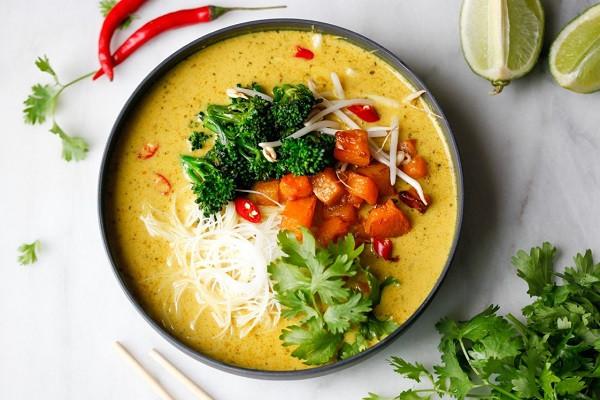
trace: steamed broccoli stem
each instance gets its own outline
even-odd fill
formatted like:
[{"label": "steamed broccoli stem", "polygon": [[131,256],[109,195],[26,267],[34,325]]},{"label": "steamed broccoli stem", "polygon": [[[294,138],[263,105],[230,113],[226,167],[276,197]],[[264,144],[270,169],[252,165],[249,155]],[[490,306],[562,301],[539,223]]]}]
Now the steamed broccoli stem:
[{"label": "steamed broccoli stem", "polygon": [[268,161],[264,156],[259,148],[248,143],[240,143],[240,152],[247,162],[247,167],[252,177],[253,181],[263,181],[273,179],[279,177],[278,172],[277,164]]},{"label": "steamed broccoli stem", "polygon": [[197,195],[196,201],[206,217],[220,212],[227,203],[235,198],[235,183],[233,178],[225,175],[206,159],[187,155],[182,155],[180,158],[184,171],[192,183],[192,190]]},{"label": "steamed broccoli stem", "polygon": [[278,167],[280,169],[298,176],[309,175],[313,175],[334,164],[333,150],[335,143],[335,139],[333,136],[315,133],[314,132],[298,139],[285,139],[280,147],[279,154],[280,159]]},{"label": "steamed broccoli stem", "polygon": [[309,88],[302,84],[292,85],[294,84],[284,84],[273,89],[274,101],[271,109],[275,126],[281,131],[282,137],[285,137],[302,127],[308,116],[313,108],[318,102]]}]

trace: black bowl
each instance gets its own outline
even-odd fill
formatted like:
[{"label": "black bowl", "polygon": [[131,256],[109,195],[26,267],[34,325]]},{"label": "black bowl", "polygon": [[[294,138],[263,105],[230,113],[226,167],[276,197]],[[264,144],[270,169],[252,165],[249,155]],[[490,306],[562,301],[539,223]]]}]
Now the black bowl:
[{"label": "black bowl", "polygon": [[[463,213],[463,183],[459,155],[455,141],[447,121],[435,100],[424,85],[402,61],[389,51],[364,36],[340,27],[316,21],[293,19],[272,19],[243,23],[218,30],[194,41],[175,52],[154,69],[141,83],[130,97],[117,118],[110,135],[102,160],[99,181],[99,221],[105,247],[116,277],[126,295],[146,321],[165,338],[176,347],[193,358],[218,369],[238,375],[255,378],[280,380],[301,379],[324,375],[356,364],[386,347],[408,328],[424,310],[430,302],[446,275],[452,260],[459,239]],[[304,370],[290,371],[269,371],[246,368],[224,363],[209,357],[187,346],[150,317],[135,297],[120,269],[108,240],[107,226],[104,202],[107,179],[107,171],[110,160],[122,129],[130,113],[153,85],[176,65],[189,56],[219,41],[246,33],[272,30],[295,30],[320,32],[341,37],[362,48],[372,52],[397,70],[418,90],[427,90],[423,97],[434,112],[440,116],[439,122],[453,162],[457,187],[458,218],[453,241],[446,263],[434,287],[419,308],[398,329],[375,345],[355,356],[332,364]]]}]

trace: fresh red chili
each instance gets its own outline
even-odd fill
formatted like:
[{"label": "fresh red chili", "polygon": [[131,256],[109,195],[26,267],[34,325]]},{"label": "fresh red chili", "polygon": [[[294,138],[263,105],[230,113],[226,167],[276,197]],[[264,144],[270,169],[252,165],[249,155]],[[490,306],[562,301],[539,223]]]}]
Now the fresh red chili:
[{"label": "fresh red chili", "polygon": [[[402,191],[398,193],[400,200],[409,207],[417,210],[421,213],[425,213],[429,206],[423,203],[423,202],[419,197],[415,190],[411,188],[411,190],[406,191]],[[429,205],[430,201],[429,196],[426,195],[425,198]]]},{"label": "fresh red chili", "polygon": [[167,195],[171,192],[172,188],[172,186],[169,180],[163,175],[155,172],[156,179],[156,183],[161,194],[163,195]]},{"label": "fresh red chili", "polygon": [[376,110],[373,106],[369,105],[354,105],[347,107],[347,110],[351,112],[361,119],[366,122],[374,122],[379,121],[380,118]]},{"label": "fresh red chili", "polygon": [[299,46],[296,47],[296,52],[294,56],[297,58],[302,58],[308,60],[312,60],[314,57],[314,53],[310,50],[306,48]]},{"label": "fresh red chili", "polygon": [[156,144],[148,143],[143,146],[143,147],[141,151],[137,154],[138,159],[145,160],[151,158],[155,155],[158,150],[159,146]]},{"label": "fresh red chili", "polygon": [[101,70],[107,75],[111,81],[113,78],[113,61],[111,55],[110,45],[114,33],[121,23],[145,3],[146,0],[119,0],[105,18],[100,33],[98,45],[98,58],[101,66]]},{"label": "fresh red chili", "polygon": [[[117,66],[143,45],[159,34],[169,30],[194,24],[213,21],[227,12],[239,10],[260,10],[280,8],[284,8],[287,6],[255,7],[224,7],[209,5],[201,7],[181,10],[165,14],[146,23],[125,40],[109,59],[113,66]],[[94,80],[108,72],[103,68],[97,71],[93,78]],[[119,3],[130,0],[121,0]],[[111,75],[107,76],[112,79]]]},{"label": "fresh red chili", "polygon": [[234,202],[236,211],[242,218],[243,218],[253,223],[259,223],[261,220],[261,214],[256,204],[250,200],[245,198],[235,198]]},{"label": "fresh red chili", "polygon": [[393,245],[391,239],[385,239],[373,238],[373,250],[377,255],[385,260],[392,260],[392,255]]}]

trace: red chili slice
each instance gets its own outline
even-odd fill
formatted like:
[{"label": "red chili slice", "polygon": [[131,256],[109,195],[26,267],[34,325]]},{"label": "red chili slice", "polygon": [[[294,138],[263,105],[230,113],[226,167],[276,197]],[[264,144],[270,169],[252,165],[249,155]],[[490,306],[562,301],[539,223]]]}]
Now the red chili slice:
[{"label": "red chili slice", "polygon": [[312,60],[314,57],[314,53],[310,50],[306,48],[299,46],[296,47],[296,52],[294,56],[297,58],[302,58],[308,60]]},{"label": "red chili slice", "polygon": [[391,260],[392,258],[393,242],[389,239],[383,239],[373,238],[373,250],[377,255],[385,260]]},{"label": "red chili slice", "polygon": [[143,146],[143,147],[141,151],[137,154],[138,159],[145,160],[150,158],[154,156],[156,153],[159,147],[157,144],[148,143]]},{"label": "red chili slice", "polygon": [[[401,201],[409,207],[417,210],[421,213],[425,213],[429,205],[424,204],[422,200],[419,197],[415,190],[412,188],[407,191],[403,191],[399,192],[399,197]],[[428,204],[430,204],[430,200],[427,195],[425,197]]]},{"label": "red chili slice", "polygon": [[243,218],[253,223],[259,223],[261,220],[261,214],[258,208],[255,203],[248,199],[244,198],[236,198],[234,201],[236,212]]},{"label": "red chili slice", "polygon": [[379,121],[380,118],[376,110],[373,106],[369,105],[354,105],[347,107],[347,110],[351,112],[361,119],[366,122],[374,122]]},{"label": "red chili slice", "polygon": [[159,190],[162,195],[169,195],[172,189],[172,186],[169,180],[163,175],[155,172],[156,180],[156,184]]}]

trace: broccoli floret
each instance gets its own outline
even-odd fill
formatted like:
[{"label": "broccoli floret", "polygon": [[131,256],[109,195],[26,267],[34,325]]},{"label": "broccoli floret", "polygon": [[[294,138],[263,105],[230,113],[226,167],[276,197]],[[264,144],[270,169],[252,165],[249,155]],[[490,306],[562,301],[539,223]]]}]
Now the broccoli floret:
[{"label": "broccoli floret", "polygon": [[188,142],[189,141],[191,146],[191,150],[194,151],[202,149],[207,140],[212,136],[202,131],[193,131],[188,138]]},{"label": "broccoli floret", "polygon": [[279,172],[278,164],[268,161],[264,156],[261,149],[256,145],[249,143],[240,144],[240,152],[247,162],[247,167],[249,172],[252,177],[253,183],[257,181],[264,181],[280,177]]},{"label": "broccoli floret", "polygon": [[271,108],[275,125],[281,133],[282,137],[286,136],[303,127],[304,123],[312,109],[318,102],[308,87],[302,84],[292,85],[294,84],[284,84],[273,89],[274,100]]},{"label": "broccoli floret", "polygon": [[298,139],[285,139],[280,147],[279,154],[280,160],[278,163],[278,168],[298,176],[309,175],[315,174],[321,171],[326,167],[332,165],[335,161],[333,157],[333,150],[335,143],[335,138],[329,135],[319,134],[313,132]]},{"label": "broccoli floret", "polygon": [[182,155],[180,158],[184,171],[192,183],[192,190],[197,196],[196,201],[205,216],[209,216],[219,212],[230,201],[234,199],[235,195],[235,183],[232,178],[224,174],[206,159],[187,155]]},{"label": "broccoli floret", "polygon": [[254,140],[261,141],[267,141],[271,138],[274,124],[270,110],[271,106],[269,102],[257,96],[255,97],[232,99],[232,103],[226,106],[222,105],[209,105],[203,119],[204,126],[213,131],[223,135],[230,140],[234,140],[239,136],[246,138],[250,137]]}]

